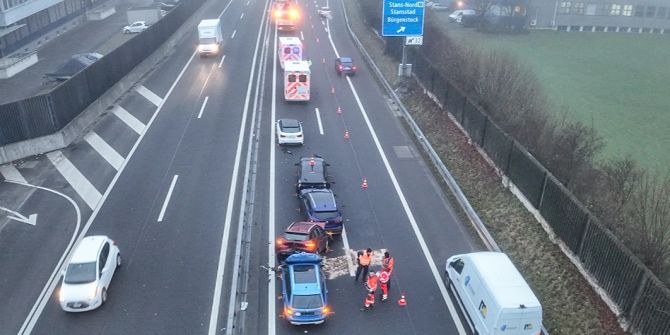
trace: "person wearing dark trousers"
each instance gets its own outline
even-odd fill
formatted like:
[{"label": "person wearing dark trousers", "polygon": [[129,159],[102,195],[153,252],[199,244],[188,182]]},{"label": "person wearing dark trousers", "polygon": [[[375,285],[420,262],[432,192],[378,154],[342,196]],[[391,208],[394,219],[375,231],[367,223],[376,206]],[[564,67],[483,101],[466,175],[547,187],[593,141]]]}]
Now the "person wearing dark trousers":
[{"label": "person wearing dark trousers", "polygon": [[372,248],[367,248],[366,252],[359,252],[357,258],[357,262],[358,266],[356,271],[355,282],[357,281],[362,272],[363,274],[362,280],[365,281],[368,276],[369,270],[369,266],[371,262],[372,252]]}]

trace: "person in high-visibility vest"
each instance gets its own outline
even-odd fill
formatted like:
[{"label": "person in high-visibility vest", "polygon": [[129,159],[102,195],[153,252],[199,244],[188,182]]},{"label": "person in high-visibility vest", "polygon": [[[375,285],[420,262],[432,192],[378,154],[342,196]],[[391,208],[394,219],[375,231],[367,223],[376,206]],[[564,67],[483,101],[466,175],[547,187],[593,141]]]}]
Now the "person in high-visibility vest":
[{"label": "person in high-visibility vest", "polygon": [[382,291],[381,301],[383,302],[388,299],[388,283],[390,279],[390,274],[388,270],[384,269],[379,273],[379,281]]},{"label": "person in high-visibility vest", "polygon": [[388,272],[389,278],[387,284],[388,289],[390,289],[390,278],[393,271],[394,265],[394,258],[390,255],[389,251],[385,251],[384,256],[382,260],[382,270],[387,270]]},{"label": "person in high-visibility vest", "polygon": [[362,280],[364,280],[367,278],[369,271],[369,266],[371,262],[372,256],[372,249],[368,248],[365,252],[359,252],[358,254],[357,261],[358,265],[354,281],[356,282],[362,271],[363,275]]},{"label": "person in high-visibility vest", "polygon": [[375,299],[375,293],[377,289],[379,277],[379,274],[374,272],[370,272],[367,280],[365,284],[367,292],[366,297],[364,301],[364,308],[361,308],[361,310],[365,310],[374,307]]}]

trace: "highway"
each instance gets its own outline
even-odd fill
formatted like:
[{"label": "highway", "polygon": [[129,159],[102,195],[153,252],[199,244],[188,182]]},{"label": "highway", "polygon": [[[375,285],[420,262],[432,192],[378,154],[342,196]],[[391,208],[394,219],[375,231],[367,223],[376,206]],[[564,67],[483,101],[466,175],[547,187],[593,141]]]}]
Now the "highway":
[{"label": "highway", "polygon": [[[125,97],[118,106],[138,119],[141,128],[128,127],[111,115],[95,129],[122,155],[122,165],[86,168],[90,161],[76,150],[65,151],[65,157],[72,159],[88,175],[97,196],[85,197],[62,169],[33,178],[27,174],[25,183],[0,182],[0,206],[38,214],[38,225],[8,225],[0,231],[1,296],[11,298],[0,309],[1,334],[295,334],[315,331],[324,334],[468,334],[443,280],[444,261],[453,254],[478,250],[478,244],[458,217],[443,192],[400,117],[389,107],[388,100],[347,33],[341,2],[330,0],[333,20],[325,20],[316,13],[326,0],[298,0],[303,12],[298,32],[277,32],[269,17],[270,1],[262,0],[207,1],[188,24],[194,33],[183,38],[181,45],[142,81],[142,88]],[[281,284],[275,275],[274,240],[290,222],[302,219],[295,190],[297,160],[317,153],[328,161],[334,190],[345,219],[345,235],[335,238],[327,255],[329,302],[334,313],[322,326],[292,326],[282,318]],[[111,283],[108,302],[94,312],[63,313],[57,301],[61,265],[76,238],[103,233],[117,241],[125,261]],[[390,298],[370,311],[360,311],[366,291],[352,280],[346,260],[350,250],[368,249],[389,250],[395,259]],[[283,80],[276,53],[278,36],[298,36],[304,41],[304,57],[311,60],[311,100],[306,103],[286,103],[283,98]],[[215,57],[199,58],[195,52],[197,21],[218,17],[223,20],[223,53]],[[303,121],[305,146],[282,148],[275,144],[275,121],[283,117]],[[332,67],[337,56],[352,56],[359,70],[353,77],[339,77]],[[50,156],[38,164],[58,166],[58,160]],[[404,294],[409,305],[400,308],[395,301]],[[137,124],[132,118],[118,116],[128,125]],[[129,128],[123,137],[118,127]],[[360,187],[365,178],[369,187]]]}]

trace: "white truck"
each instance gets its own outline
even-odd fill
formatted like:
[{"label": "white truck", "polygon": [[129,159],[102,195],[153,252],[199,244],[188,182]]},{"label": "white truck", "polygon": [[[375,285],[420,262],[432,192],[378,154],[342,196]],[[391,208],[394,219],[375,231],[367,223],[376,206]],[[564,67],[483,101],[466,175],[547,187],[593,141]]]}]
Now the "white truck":
[{"label": "white truck", "polygon": [[281,68],[283,69],[285,61],[301,61],[303,54],[303,45],[300,39],[296,37],[279,37],[279,43],[277,52]]},{"label": "white truck", "polygon": [[448,284],[454,293],[475,334],[484,335],[502,334],[507,335],[537,335],[541,333],[542,325],[542,306],[527,283],[506,254],[497,252],[476,252],[468,254],[455,255],[449,258],[446,263],[446,275]]},{"label": "white truck", "polygon": [[221,24],[220,19],[207,19],[201,21],[198,26],[198,36],[199,40],[198,45],[198,51],[201,58],[207,55],[215,55],[220,52],[222,41],[223,41]]}]

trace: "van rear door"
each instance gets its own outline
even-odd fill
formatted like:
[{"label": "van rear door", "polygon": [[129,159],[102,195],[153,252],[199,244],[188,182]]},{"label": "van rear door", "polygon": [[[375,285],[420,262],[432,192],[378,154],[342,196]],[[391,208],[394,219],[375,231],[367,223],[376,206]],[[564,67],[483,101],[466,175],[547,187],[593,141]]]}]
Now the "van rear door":
[{"label": "van rear door", "polygon": [[515,335],[535,335],[540,334],[541,328],[542,313],[540,307],[533,307],[529,308],[517,308],[513,309],[507,308],[503,309],[497,324],[494,330],[494,334]]}]

